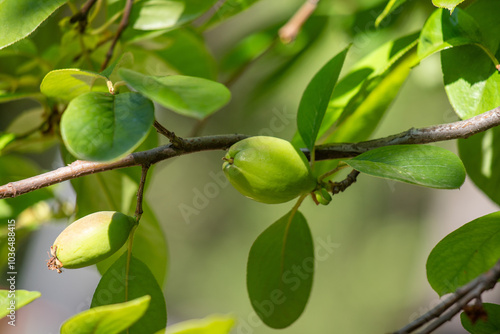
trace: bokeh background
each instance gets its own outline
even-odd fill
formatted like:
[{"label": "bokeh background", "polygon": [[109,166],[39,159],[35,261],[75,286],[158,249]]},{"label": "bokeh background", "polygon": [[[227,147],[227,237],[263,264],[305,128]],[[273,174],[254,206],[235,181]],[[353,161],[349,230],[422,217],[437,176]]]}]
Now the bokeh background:
[{"label": "bokeh background", "polygon": [[[433,190],[360,175],[358,182],[343,193],[335,196],[330,205],[317,207],[308,199],[301,209],[310,224],[318,255],[313,290],[307,307],[301,318],[282,333],[385,333],[396,330],[437,304],[439,300],[426,281],[425,264],[428,255],[435,244],[454,229],[478,217],[499,209],[467,180],[461,190]],[[170,324],[215,313],[232,314],[238,321],[233,333],[277,333],[257,320],[247,297],[245,281],[247,256],[253,241],[268,226],[287,212],[292,204],[265,205],[244,198],[221,177],[222,152],[202,152],[162,162],[156,166],[147,195],[168,239],[170,259],[167,282],[164,287]],[[235,133],[272,135],[290,140],[296,131],[295,116],[302,92],[316,71],[330,58],[352,42],[343,71],[383,42],[419,30],[433,8],[430,0],[409,1],[405,9],[387,22],[387,27],[377,30],[372,25],[386,2],[377,0],[324,0],[318,10],[327,21],[312,45],[296,59],[286,71],[274,73],[274,58],[263,56],[231,84],[233,98],[229,105],[209,119],[200,135]],[[34,231],[18,255],[19,277],[18,288],[41,291],[42,297],[18,312],[17,327],[6,326],[5,319],[0,322],[0,333],[59,333],[59,326],[64,320],[88,307],[99,278],[96,268],[67,270],[60,276],[45,267],[49,247],[68,221],[63,219],[44,224]],[[444,92],[439,55],[432,55],[414,69],[373,137],[382,137],[410,129],[457,120]],[[205,40],[216,59],[223,59],[234,45],[253,32],[285,22],[301,4],[300,0],[279,1],[262,0],[248,10],[207,32]],[[158,107],[157,114],[159,121],[180,136],[188,136],[196,124],[191,120]],[[44,155],[30,155],[42,168],[49,170],[63,166],[55,147]],[[1,127],[6,129],[18,105],[13,103],[0,106]],[[435,333],[465,333],[456,319]],[[63,197],[74,198],[70,184],[61,184],[57,190]],[[437,144],[456,152],[454,141]],[[498,300],[498,296],[490,293],[485,300]],[[186,214],[187,207],[194,209]]]}]

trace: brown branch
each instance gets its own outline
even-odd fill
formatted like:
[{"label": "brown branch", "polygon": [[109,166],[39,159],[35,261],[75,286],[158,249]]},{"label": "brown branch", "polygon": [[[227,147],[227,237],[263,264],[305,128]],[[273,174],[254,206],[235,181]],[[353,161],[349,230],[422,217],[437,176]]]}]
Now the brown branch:
[{"label": "brown branch", "polygon": [[439,327],[453,318],[457,314],[472,300],[480,297],[482,293],[493,288],[500,278],[500,259],[492,268],[465,285],[459,288],[448,298],[428,312],[394,333],[392,334],[409,334],[426,324],[429,323],[428,327],[424,328],[419,334],[427,334],[432,332]]},{"label": "brown branch", "polygon": [[174,147],[178,148],[182,148],[185,144],[185,142],[183,138],[177,136],[174,132],[170,131],[164,127],[156,120],[155,120],[153,125],[158,133],[166,137],[167,137]]},{"label": "brown branch", "polygon": [[287,44],[295,40],[301,29],[304,24],[308,19],[314,12],[320,0],[307,0],[299,9],[289,21],[280,29],[278,33],[280,38],[283,43]]},{"label": "brown branch", "polygon": [[[177,148],[171,144],[159,147],[146,151],[133,153],[116,162],[100,162],[78,161],[56,170],[26,179],[9,183],[0,187],[0,199],[14,197],[45,187],[68,180],[99,172],[140,165],[151,164],[174,157],[191,153],[210,150],[225,150],[235,143],[250,136],[239,134],[225,135],[198,137],[185,139],[182,148]],[[357,143],[336,143],[318,146],[315,151],[317,160],[325,160],[354,157],[371,149],[390,145],[413,144],[422,144],[468,137],[474,134],[485,131],[500,124],[500,106],[492,110],[467,120],[446,124],[417,129],[411,129],[396,135],[384,138]],[[304,149],[306,156],[310,153]]]},{"label": "brown branch", "polygon": [[337,182],[329,181],[330,187],[331,185],[331,191],[333,195],[343,192],[350,186],[354,183],[355,183],[360,172],[356,170],[352,170],[343,181]]},{"label": "brown branch", "polygon": [[70,19],[70,23],[74,23],[79,22],[80,33],[81,32],[85,30],[87,23],[88,14],[90,10],[94,5],[97,1],[98,0],[89,0],[81,7],[80,11],[73,15]]},{"label": "brown branch", "polygon": [[378,147],[407,144],[424,144],[462,138],[467,138],[478,133],[483,132],[500,124],[500,107],[496,108],[466,120],[439,125],[416,129],[411,129],[401,133],[387,137],[358,143],[337,143],[320,145],[316,147],[315,152],[316,160],[325,160],[343,158],[356,156],[362,153]]},{"label": "brown branch", "polygon": [[113,55],[115,47],[118,41],[126,27],[128,26],[133,4],[133,0],[127,0],[124,11],[123,16],[115,36],[107,53],[104,61],[101,66],[101,71],[103,71],[108,65]]}]

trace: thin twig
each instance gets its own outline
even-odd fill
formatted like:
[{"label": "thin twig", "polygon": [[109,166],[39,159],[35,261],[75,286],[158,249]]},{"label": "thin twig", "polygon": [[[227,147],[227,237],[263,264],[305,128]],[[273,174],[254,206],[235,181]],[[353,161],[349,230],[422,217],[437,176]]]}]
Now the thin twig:
[{"label": "thin twig", "polygon": [[[182,149],[177,148],[170,144],[145,151],[133,153],[115,162],[102,162],[76,161],[69,165],[56,170],[26,179],[10,183],[0,186],[0,199],[14,197],[48,186],[86,175],[121,168],[147,164],[153,164],[173,157],[196,152],[211,150],[225,150],[235,143],[250,136],[239,134],[228,135],[208,136],[183,139],[184,143]],[[467,120],[417,129],[412,129],[393,136],[357,143],[335,143],[319,146],[315,149],[316,155],[316,160],[327,160],[354,157],[369,150],[384,146],[408,144],[422,144],[469,137],[474,134],[485,131],[500,124],[500,106],[492,110]],[[310,153],[306,150],[302,151],[307,155]]]},{"label": "thin twig", "polygon": [[145,165],[142,165],[142,169],[141,178],[137,194],[137,200],[135,216],[136,217],[136,221],[139,222],[143,213],[143,205],[142,207],[145,184],[147,176],[148,171],[151,165],[147,164],[143,164]]},{"label": "thin twig", "polygon": [[70,19],[70,23],[74,23],[79,22],[80,32],[82,32],[85,30],[87,23],[88,14],[90,10],[98,0],[89,0],[81,7],[80,11],[73,15]]},{"label": "thin twig", "polygon": [[200,19],[196,20],[195,25],[203,30],[206,28],[206,24],[217,14],[222,6],[229,0],[218,0]]},{"label": "thin twig", "polygon": [[101,66],[101,71],[103,71],[108,65],[113,55],[114,50],[117,43],[122,33],[125,29],[128,26],[133,4],[133,0],[127,0],[124,11],[123,16],[115,36],[107,53],[104,61]]},{"label": "thin twig", "polygon": [[426,328],[419,332],[419,334],[428,334],[430,333],[450,320],[457,314],[472,300],[480,297],[482,293],[493,288],[500,278],[500,259],[490,270],[474,279],[465,285],[459,288],[447,299],[423,315],[392,334],[409,334],[426,324],[430,324]]},{"label": "thin twig", "polygon": [[154,124],[153,124],[158,133],[168,138],[172,144],[175,148],[182,149],[186,144],[185,140],[182,138],[177,136],[174,132],[170,131],[164,127],[156,120],[155,119]]},{"label": "thin twig", "polygon": [[286,44],[290,43],[295,40],[301,29],[304,24],[308,19],[314,12],[320,0],[306,0],[305,2],[287,23],[280,29],[278,33],[280,38],[282,42]]},{"label": "thin twig", "polygon": [[354,170],[349,173],[345,179],[339,182],[328,181],[331,187],[331,191],[333,195],[343,192],[350,186],[354,183],[355,183],[360,172],[356,170]]}]

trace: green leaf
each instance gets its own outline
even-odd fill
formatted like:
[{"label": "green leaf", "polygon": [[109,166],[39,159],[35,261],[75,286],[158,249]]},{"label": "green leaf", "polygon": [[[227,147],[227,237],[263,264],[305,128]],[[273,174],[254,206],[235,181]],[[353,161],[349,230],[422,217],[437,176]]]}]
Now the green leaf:
[{"label": "green leaf", "polygon": [[483,39],[481,44],[484,49],[469,45],[449,49],[441,52],[441,60],[445,89],[451,104],[459,117],[465,119],[475,116],[492,109],[500,105],[500,95],[498,91],[500,84],[500,76],[494,62],[484,50],[488,50],[498,58],[500,54],[499,50],[500,40],[500,27],[496,13],[500,12],[500,1],[484,0],[475,2],[467,8],[467,12],[480,26]]},{"label": "green leaf", "polygon": [[172,110],[180,114],[198,119],[203,119],[216,111],[229,102],[231,95],[229,90],[223,85],[217,82],[201,78],[182,76],[170,76],[162,77],[146,76],[130,70],[121,69],[119,73],[128,84],[138,91],[167,108]]},{"label": "green leaf", "polygon": [[72,154],[81,160],[104,161],[115,160],[133,151],[146,137],[152,126],[154,119],[154,107],[152,102],[139,93],[125,93],[114,95],[98,92],[90,92],[79,96],[70,102],[61,119],[61,134],[65,145]]},{"label": "green leaf", "polygon": [[484,309],[487,312],[488,320],[486,321],[479,319],[474,325],[463,311],[460,315],[462,325],[469,333],[474,334],[496,334],[500,333],[500,305],[488,303],[483,303],[482,305]]},{"label": "green leaf", "polygon": [[13,310],[17,310],[30,303],[41,296],[41,293],[37,291],[17,290],[13,292],[9,290],[0,290],[0,319],[6,316]]},{"label": "green leaf", "polygon": [[479,26],[475,19],[464,11],[460,9],[455,10],[452,14],[442,9],[437,9],[427,20],[420,34],[418,49],[418,55],[421,60],[436,52],[453,47],[470,44],[481,44],[483,40],[481,31]]},{"label": "green leaf", "polygon": [[448,150],[436,146],[416,145],[397,145],[377,148],[366,152],[350,160],[344,161],[353,168],[363,173],[370,175],[433,188],[450,189],[459,188],[465,180],[465,170],[463,164],[457,156]]},{"label": "green leaf", "polygon": [[255,241],[250,250],[247,267],[247,287],[251,303],[258,316],[270,327],[278,329],[287,327],[297,320],[304,310],[310,294],[313,280],[314,268],[314,250],[312,238],[306,219],[299,211],[294,214],[290,212],[268,227]]},{"label": "green leaf", "polygon": [[[409,74],[411,67],[417,63],[415,48],[418,37],[418,32],[386,43],[355,64],[346,76],[339,81],[334,91],[318,135],[319,143],[344,142],[352,142],[366,140],[372,133]],[[295,146],[304,147],[297,133],[292,142]],[[331,165],[331,162],[325,164]]]},{"label": "green leaf", "polygon": [[324,116],[344,62],[349,47],[335,56],[318,71],[305,89],[299,105],[297,116],[297,124],[298,130],[307,148],[312,152],[314,149],[315,142]]},{"label": "green leaf", "polygon": [[[130,17],[130,27],[137,30],[156,30],[173,28],[184,24],[197,18],[211,8],[218,0],[142,0],[134,4]],[[123,10],[124,5],[124,1],[117,1],[110,5],[108,9],[108,19],[115,15],[119,11]]]},{"label": "green leaf", "polygon": [[235,323],[234,318],[229,316],[223,315],[212,315],[202,319],[198,319],[190,320],[174,324],[174,325],[167,327],[166,332],[165,330],[155,333],[158,334],[225,334],[229,334],[231,330]]},{"label": "green leaf", "polygon": [[457,6],[462,2],[465,0],[432,0],[433,5],[437,7],[445,8],[453,12],[456,6]]},{"label": "green leaf", "polygon": [[[142,262],[132,255],[130,263],[130,268],[128,274],[128,298],[129,300],[148,295],[152,297],[148,308],[143,317],[129,328],[129,334],[150,334],[166,327],[166,307],[164,297],[162,291],[155,278],[147,266]],[[125,302],[126,274],[126,270],[127,254],[123,254],[106,272],[102,277],[95,291],[91,304],[91,308]]]},{"label": "green leaf", "polygon": [[88,71],[84,71],[79,69],[62,69],[49,72],[44,78],[41,84],[40,89],[42,93],[49,97],[61,99],[66,101],[70,101],[78,96],[92,91],[107,92],[108,90],[106,83],[108,78],[100,74]]},{"label": "green leaf", "polygon": [[209,21],[205,23],[205,26],[210,26],[221,21],[228,19],[228,18],[237,14],[247,9],[259,0],[232,0],[230,1],[226,1],[218,8],[216,13],[211,17]]},{"label": "green leaf", "polygon": [[87,334],[91,333],[96,334],[116,334],[128,328],[140,319],[144,314],[148,308],[151,298],[148,295],[126,302],[92,308],[76,315],[67,320],[61,327],[61,334]]},{"label": "green leaf", "polygon": [[376,19],[375,23],[375,27],[379,27],[381,22],[392,13],[402,5],[408,1],[406,0],[389,0],[386,6],[383,11]]},{"label": "green leaf", "polygon": [[493,201],[499,205],[500,204],[500,173],[496,172],[500,170],[500,128],[496,127],[485,132],[479,133],[466,139],[459,139],[457,143],[458,144],[459,154],[467,171],[467,174],[477,187]]},{"label": "green leaf", "polygon": [[68,1],[66,0],[51,0],[47,1],[31,0],[5,0],[1,2],[0,11],[0,31],[2,32],[0,35],[0,49],[1,49],[29,35],[46,19],[58,8]]},{"label": "green leaf", "polygon": [[213,56],[207,48],[202,36],[191,29],[185,28],[170,31],[152,39],[150,42],[156,46],[150,49],[144,47],[144,43],[139,42],[131,44],[130,48],[136,53],[148,54],[155,60],[145,66],[139,63],[147,61],[141,57],[136,56],[133,69],[141,73],[158,75],[177,74],[204,78],[211,80],[217,80],[217,64]]},{"label": "green leaf", "polygon": [[426,266],[427,270],[427,278],[432,288],[441,296],[453,292],[459,287],[464,285],[491,268],[497,262],[500,257],[500,212],[494,212],[474,220],[466,224],[448,235],[436,245],[429,255]]}]

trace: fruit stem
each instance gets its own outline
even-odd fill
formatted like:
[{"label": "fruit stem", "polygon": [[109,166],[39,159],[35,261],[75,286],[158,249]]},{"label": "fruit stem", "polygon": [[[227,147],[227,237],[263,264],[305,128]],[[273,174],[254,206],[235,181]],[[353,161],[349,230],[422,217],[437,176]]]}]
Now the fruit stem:
[{"label": "fruit stem", "polygon": [[318,179],[319,183],[321,183],[324,179],[329,177],[330,176],[347,167],[349,166],[347,164],[343,162],[339,162],[339,163],[336,168],[325,173],[321,175]]},{"label": "fruit stem", "polygon": [[131,230],[129,236],[127,251],[126,274],[125,272],[125,301],[128,301],[129,283],[129,276],[132,251],[134,236],[135,231],[138,225],[137,223]]}]

